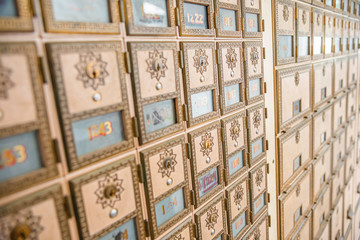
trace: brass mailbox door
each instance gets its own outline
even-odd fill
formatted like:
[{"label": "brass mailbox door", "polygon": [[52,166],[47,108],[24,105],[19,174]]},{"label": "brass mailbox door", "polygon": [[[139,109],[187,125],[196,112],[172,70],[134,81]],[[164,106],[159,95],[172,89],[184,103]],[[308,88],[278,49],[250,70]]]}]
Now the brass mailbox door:
[{"label": "brass mailbox door", "polygon": [[126,89],[125,74],[121,43],[111,42],[83,43],[52,43],[47,45],[48,55],[53,81],[58,110],[60,116],[65,147],[70,170],[75,170],[91,163],[133,147],[134,143]]},{"label": "brass mailbox door", "polygon": [[181,36],[215,36],[214,21],[214,9],[212,0],[177,0],[177,6],[179,10],[179,20],[180,24],[179,28],[179,32]]},{"label": "brass mailbox door", "polygon": [[189,143],[188,147],[190,162],[192,163],[191,172],[193,181],[192,182],[195,199],[195,207],[197,208],[212,197],[212,196],[220,191],[224,187],[223,172],[223,165],[221,139],[220,123],[217,122],[193,131],[188,134]]},{"label": "brass mailbox door", "polygon": [[275,53],[276,59],[276,65],[280,65],[287,64],[295,62],[295,35],[296,31],[295,10],[295,2],[287,0],[277,0],[275,4],[275,9],[276,27],[275,31],[276,37],[276,49]]},{"label": "brass mailbox door", "polygon": [[191,218],[190,218],[186,220],[176,228],[164,237],[160,239],[163,240],[171,240],[175,239],[188,240],[193,240],[194,238],[193,223],[191,222]]},{"label": "brass mailbox door", "polygon": [[185,141],[184,137],[174,139],[170,139],[165,143],[157,145],[149,149],[140,152],[142,160],[143,171],[145,175],[145,187],[148,193],[146,197],[148,205],[149,220],[152,231],[152,237],[156,238],[180,220],[190,212],[190,199],[188,171],[186,156]]},{"label": "brass mailbox door", "polygon": [[242,27],[241,18],[242,20],[241,11],[240,0],[214,0],[215,10],[215,20],[216,32],[218,37],[242,37]]},{"label": "brass mailbox door", "polygon": [[305,5],[297,3],[296,6],[296,61],[299,62],[311,60],[311,26],[312,28],[311,21],[311,7],[308,7]]},{"label": "brass mailbox door", "polygon": [[38,66],[39,66],[36,47],[34,43],[0,43],[0,79],[1,83],[0,100],[0,196],[7,195],[56,176],[58,173],[49,125],[43,90],[42,80]]},{"label": "brass mailbox door", "polygon": [[250,194],[251,216],[251,223],[253,223],[260,217],[262,213],[266,211],[268,202],[267,185],[267,168],[266,161],[264,158],[263,161],[256,167],[249,172],[250,178]]},{"label": "brass mailbox door", "polygon": [[81,1],[63,0],[40,0],[43,16],[45,30],[48,32],[61,33],[89,33],[96,34],[100,33],[107,34],[120,34],[119,22],[120,20],[119,11],[119,2],[114,0],[104,1],[88,1],[85,3]]},{"label": "brass mailbox door", "polygon": [[218,239],[218,238],[223,239],[225,231],[226,222],[225,215],[225,211],[224,198],[222,194],[221,194],[207,205],[195,214],[195,221],[197,225],[198,237],[199,240]]},{"label": "brass mailbox door", "polygon": [[246,175],[232,185],[229,188],[226,192],[227,205],[228,231],[231,239],[239,239],[244,232],[249,228],[250,224],[250,208],[249,185],[249,179]]},{"label": "brass mailbox door", "polygon": [[263,27],[262,18],[261,0],[242,0],[242,6],[241,4],[242,12],[243,37],[246,38],[253,38],[251,37],[261,38],[262,36]]},{"label": "brass mailbox door", "polygon": [[120,7],[123,7],[124,9],[125,20],[127,33],[130,35],[160,35],[173,36],[176,34],[175,19],[175,10],[174,1],[170,0],[153,1],[139,0],[126,0],[120,2]]},{"label": "brass mailbox door", "polygon": [[65,203],[63,193],[60,185],[57,184],[11,202],[0,207],[0,217],[1,231],[0,235],[1,239],[35,239],[44,240],[51,239],[56,240],[71,239],[69,226],[68,225],[68,216],[65,207]]},{"label": "brass mailbox door", "polygon": [[121,236],[126,229],[130,240],[135,238],[144,239],[145,232],[139,188],[138,172],[134,157],[131,156],[94,171],[86,174],[70,181],[70,185],[76,214],[79,232],[82,239],[98,239],[102,237],[109,237],[113,235]]},{"label": "brass mailbox door", "polygon": [[187,116],[188,120],[186,124],[190,127],[205,121],[220,116],[219,105],[219,101],[218,78],[216,66],[215,44],[211,42],[182,42],[181,47],[183,54],[183,59],[184,63],[183,70],[183,75]]},{"label": "brass mailbox door", "polygon": [[265,106],[263,103],[247,109],[247,115],[248,133],[247,133],[249,153],[249,157],[248,161],[250,166],[253,166],[261,159],[266,155],[266,136],[265,131],[266,133],[265,120]]},{"label": "brass mailbox door", "polygon": [[242,58],[243,51],[242,42],[217,42],[217,49],[218,65],[219,73],[220,95],[220,102],[221,110],[222,114],[226,114],[232,111],[239,109],[245,105],[245,86],[243,62],[243,56]]},{"label": "brass mailbox door", "polygon": [[256,102],[264,100],[264,95],[265,91],[264,86],[263,61],[263,53],[262,42],[257,42],[253,41],[251,42],[244,42],[244,66],[246,85],[245,84],[246,94],[246,103],[249,105]]},{"label": "brass mailbox door", "polygon": [[228,117],[222,120],[223,142],[224,155],[225,177],[225,181],[228,186],[232,181],[236,179],[248,169],[247,150],[247,134],[246,117],[245,110],[239,113]]},{"label": "brass mailbox door", "polygon": [[183,130],[183,118],[181,105],[179,71],[177,57],[177,43],[173,42],[165,42],[161,43],[151,42],[129,42],[128,46],[130,53],[132,64],[132,83],[134,95],[134,99],[137,121],[139,127],[140,139],[140,144],[144,144],[181,130]]}]

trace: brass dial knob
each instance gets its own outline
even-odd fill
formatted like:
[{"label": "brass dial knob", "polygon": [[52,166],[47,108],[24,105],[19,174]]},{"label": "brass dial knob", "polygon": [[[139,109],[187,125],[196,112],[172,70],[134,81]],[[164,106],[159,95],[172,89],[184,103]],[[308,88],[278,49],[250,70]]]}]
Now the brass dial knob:
[{"label": "brass dial knob", "polygon": [[11,240],[24,240],[28,238],[29,238],[30,234],[31,234],[31,230],[29,226],[25,224],[20,224],[16,226],[15,227],[11,232],[10,235]]},{"label": "brass dial knob", "polygon": [[105,186],[104,193],[104,197],[108,199],[110,199],[114,197],[115,197],[117,190],[115,185],[110,185],[106,187]]}]

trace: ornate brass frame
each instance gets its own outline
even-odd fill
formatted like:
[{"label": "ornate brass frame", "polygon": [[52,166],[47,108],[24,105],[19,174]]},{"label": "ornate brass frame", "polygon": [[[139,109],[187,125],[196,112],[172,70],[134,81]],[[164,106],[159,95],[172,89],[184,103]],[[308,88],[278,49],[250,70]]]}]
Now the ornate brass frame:
[{"label": "ornate brass frame", "polygon": [[[221,137],[221,127],[219,122],[215,123],[211,124],[194,131],[188,134],[189,143],[189,147],[188,151],[190,151],[189,158],[193,164],[191,168],[191,173],[193,181],[192,182],[192,188],[194,192],[195,197],[195,201],[194,205],[196,209],[197,208],[211,198],[215,194],[219,192],[224,186],[223,169],[222,149],[220,143],[216,143],[219,147],[219,158],[216,162],[211,164],[205,169],[198,173],[197,171],[196,160],[197,162],[195,151],[195,138],[205,133],[214,129],[217,129],[218,140],[220,141]],[[218,168],[218,178],[219,184],[213,189],[209,192],[204,195],[201,199],[198,192],[199,186],[198,181],[198,177],[215,168]]]},{"label": "ornate brass frame", "polygon": [[[277,147],[278,145],[279,161],[279,170],[278,177],[280,190],[283,190],[287,188],[296,178],[304,169],[309,163],[312,159],[311,157],[312,155],[312,138],[311,140],[312,124],[311,119],[307,119],[307,120],[302,122],[294,128],[279,137],[278,138],[278,142]],[[301,165],[285,182],[283,179],[283,168],[286,163],[284,160],[283,152],[284,150],[283,144],[288,140],[293,137],[297,138],[297,132],[303,129],[308,126],[309,128],[309,133],[310,139],[308,139],[308,141],[309,155],[307,159],[303,156],[306,159],[302,159],[301,164]]]},{"label": "ornate brass frame", "polygon": [[[296,3],[296,29],[296,58],[297,62],[300,62],[312,60],[311,59],[312,40],[311,37],[311,26],[312,28],[311,21],[311,7],[308,7],[307,5]],[[309,39],[309,47],[308,45],[309,55],[307,56],[299,56],[298,51],[300,42],[299,41],[298,37],[308,37]],[[300,13],[301,10],[308,13],[309,18],[308,19],[309,23],[309,27],[308,31],[300,31],[299,28],[300,21],[305,21],[303,20],[304,16]]]},{"label": "ornate brass frame", "polygon": [[[251,167],[256,165],[260,160],[266,156],[266,134],[265,115],[265,106],[264,102],[247,109],[246,115],[247,117],[247,126],[248,130],[247,134],[248,144],[248,151],[249,155],[248,160],[250,168]],[[264,111],[262,113],[263,119],[259,120],[263,122],[264,129],[263,130],[264,133],[254,139],[252,139],[251,132],[251,124],[252,120],[250,119],[249,118],[251,112],[257,111],[258,110]],[[257,141],[259,140],[262,139],[263,152],[259,155],[253,159],[252,158],[252,151],[251,147],[252,143],[256,142]]]},{"label": "ornate brass frame", "polygon": [[[264,74],[263,67],[264,69],[263,60],[263,55],[262,46],[263,46],[262,42],[250,41],[252,42],[246,41],[248,42],[244,42],[244,49],[243,47],[244,55],[245,80],[246,82],[245,86],[246,98],[246,104],[249,105],[264,100]],[[260,60],[262,63],[261,74],[254,76],[249,77],[248,73],[249,65],[250,67],[249,61],[250,63],[251,59],[248,59],[248,57],[246,53],[247,48],[251,48],[249,47],[260,47],[261,50],[259,54],[260,54]],[[249,82],[258,78],[260,79],[261,95],[251,98],[250,97]]]},{"label": "ornate brass frame", "polygon": [[[295,52],[296,54],[295,48],[296,44],[295,37],[296,33],[295,28],[296,27],[295,14],[296,9],[295,8],[295,2],[294,2],[287,0],[276,0],[275,5],[275,14],[276,18],[273,20],[277,23],[275,25],[276,45],[276,49],[275,53],[276,61],[276,65],[282,65],[286,64],[295,63]],[[278,7],[279,3],[281,3],[294,9],[294,17],[293,21],[294,21],[293,31],[279,29],[279,25],[278,21],[282,21],[279,19],[280,17],[278,14]],[[292,53],[293,57],[286,58],[282,59],[279,58],[280,49],[279,48],[279,36],[281,35],[290,36],[293,38],[292,41],[293,46],[292,49]]]},{"label": "ornate brass frame", "polygon": [[[323,11],[316,8],[313,8],[312,11],[312,20],[313,18],[312,25],[312,50],[311,48],[312,59],[315,60],[324,58],[324,48],[325,34],[324,17],[324,13]],[[321,47],[322,45],[321,53],[319,54],[314,55],[314,45],[315,37],[321,37]],[[315,25],[317,25],[321,27],[322,28],[322,32],[315,32]],[[316,13],[318,17],[314,17]]]},{"label": "ornate brass frame", "polygon": [[[70,229],[68,223],[68,217],[66,213],[64,198],[61,186],[60,184],[56,184],[49,187],[14,201],[0,207],[0,219],[6,217],[10,215],[16,215],[22,210],[28,208],[46,201],[50,201],[52,200],[57,211],[56,212],[57,218],[51,220],[59,222],[58,223],[62,239],[71,239]],[[42,209],[46,211],[50,209]]]},{"label": "ornate brass frame", "polygon": [[[180,23],[179,30],[179,34],[182,36],[199,36],[197,35],[206,36],[213,36],[215,35],[214,22],[214,12],[212,0],[177,0],[177,7],[179,10],[179,14],[178,19]],[[184,2],[194,3],[195,4],[204,5],[207,7],[208,19],[208,24],[209,28],[207,29],[188,29],[185,27],[184,12],[183,6]]]},{"label": "ornate brass frame", "polygon": [[[251,222],[254,223],[266,210],[267,212],[268,198],[267,187],[263,190],[256,197],[257,198],[264,194],[264,206],[256,215],[254,214],[253,203],[255,202],[255,196],[253,196],[253,192],[254,190],[252,189],[253,183],[253,176],[257,170],[258,170],[264,166],[265,166],[265,170],[267,168],[266,165],[266,159],[261,159],[262,162],[254,168],[249,172],[250,178],[249,182],[250,186],[250,199],[251,218]],[[267,186],[267,175],[265,171],[264,175],[265,181],[265,185]]]},{"label": "ornate brass frame", "polygon": [[125,20],[127,32],[130,35],[161,35],[172,36],[176,34],[175,19],[175,10],[174,5],[172,0],[167,0],[168,16],[169,27],[155,27],[135,26],[133,18],[134,16],[132,4],[134,0],[123,0],[123,3],[120,2],[120,6],[124,5],[125,11]]},{"label": "ornate brass frame", "polygon": [[190,239],[192,239],[195,237],[194,234],[194,230],[192,220],[193,219],[189,218],[187,219],[175,229],[168,234],[164,237],[163,236],[162,240],[171,240],[176,239],[180,237],[181,240],[181,237],[177,234],[179,234],[187,228],[189,228],[190,235]]},{"label": "ornate brass frame", "polygon": [[[89,164],[117,153],[130,148],[134,146],[132,126],[129,112],[125,76],[125,69],[122,51],[121,43],[113,42],[94,42],[90,43],[80,42],[75,43],[56,43],[48,44],[47,47],[49,62],[53,67],[51,69],[52,77],[55,90],[55,95],[57,102],[58,111],[61,118],[62,126],[62,130],[67,158],[70,170],[75,170]],[[99,52],[104,51],[114,51],[117,55],[117,61],[119,72],[119,77],[120,85],[125,87],[121,88],[122,101],[116,104],[93,110],[72,114],[70,113],[66,95],[64,81],[61,69],[60,55],[64,53],[79,53],[86,51],[95,51]],[[84,155],[79,157],[76,153],[75,142],[73,135],[72,123],[76,121],[106,114],[112,112],[122,112],[122,116],[125,134],[125,140],[117,144]]]},{"label": "ornate brass frame", "polygon": [[256,232],[254,231],[259,228],[257,227],[262,224],[265,220],[266,228],[266,234],[265,239],[268,239],[269,235],[269,224],[268,213],[266,210],[265,212],[260,218],[257,222],[255,226],[252,226],[252,227],[248,232],[243,239],[244,240],[246,240],[255,239],[251,236]]},{"label": "ornate brass frame", "polygon": [[[246,115],[245,111],[243,111],[238,114],[233,115],[226,118],[222,120],[222,124],[223,140],[223,151],[225,174],[224,173],[226,185],[227,184],[228,185],[236,179],[246,171],[247,171],[248,167],[248,156],[247,135],[246,116]],[[239,137],[244,139],[244,146],[239,149],[235,151],[230,153],[228,152],[227,139],[231,137],[227,135],[226,126],[226,124],[235,120],[239,118],[240,117],[242,117],[242,122],[239,124],[243,126],[243,133]],[[228,159],[241,151],[243,151],[243,157],[244,165],[242,169],[235,173],[231,177],[229,174],[229,168]]]},{"label": "ornate brass frame", "polygon": [[[139,186],[138,170],[136,165],[134,156],[131,156],[106,166],[102,168],[98,169],[76,178],[70,181],[70,187],[72,195],[74,206],[75,211],[76,209],[76,218],[80,236],[84,239],[97,239],[103,236],[117,228],[119,226],[133,218],[136,218],[136,223],[137,227],[138,235],[141,239],[145,239],[145,230],[142,212],[140,191]],[[115,222],[109,226],[96,233],[97,234],[90,235],[89,230],[87,225],[86,214],[83,199],[82,190],[82,186],[96,180],[98,178],[104,177],[109,174],[117,171],[130,166],[131,170],[134,191],[136,204],[136,210],[123,218]]]},{"label": "ornate brass frame", "polygon": [[52,0],[40,0],[42,9],[44,25],[47,32],[62,33],[91,33],[96,34],[94,33],[111,34],[116,34],[120,33],[119,23],[120,19],[119,12],[119,1],[115,0],[107,0],[109,8],[109,13],[110,23],[93,23],[71,22],[72,21],[65,22],[56,20],[54,15],[53,8]]},{"label": "ornate brass frame", "polygon": [[[242,0],[237,0],[237,4],[235,5],[228,3],[220,2],[220,0],[216,0],[214,1],[215,5],[215,18],[216,32],[218,37],[241,37],[242,35],[241,22],[241,10],[240,1]],[[231,31],[221,30],[220,7],[221,8],[230,10],[234,10],[236,13],[236,22],[237,30],[235,31]]]},{"label": "ornate brass frame", "polygon": [[38,183],[58,175],[58,171],[53,147],[52,140],[44,98],[42,82],[42,77],[40,73],[36,47],[34,43],[2,43],[0,46],[0,54],[18,54],[25,55],[28,63],[29,73],[31,79],[32,89],[35,100],[37,116],[36,114],[37,121],[26,123],[19,125],[6,128],[0,129],[0,137],[3,138],[32,131],[38,131],[37,135],[39,140],[40,152],[42,160],[43,168],[31,172],[0,183],[0,196],[4,196]]},{"label": "ornate brass frame", "polygon": [[[219,77],[220,95],[220,102],[221,110],[222,114],[226,114],[230,112],[234,111],[244,106],[245,104],[244,75],[243,60],[242,52],[243,54],[242,42],[217,42],[217,46],[218,67],[220,79]],[[222,59],[222,51],[224,51],[228,48],[237,48],[240,50],[240,54],[236,63],[240,65],[241,71],[241,78],[225,82],[224,79],[224,75],[227,71],[224,69],[226,64]],[[225,105],[225,87],[235,84],[240,84],[240,102],[239,102],[227,107]]]},{"label": "ornate brass frame", "polygon": [[[166,143],[155,146],[149,149],[145,150],[140,153],[143,168],[142,170],[145,175],[145,188],[147,191],[147,205],[150,225],[152,230],[151,233],[153,238],[156,238],[166,231],[172,226],[176,224],[180,220],[190,213],[191,202],[190,201],[189,183],[188,174],[187,170],[188,170],[186,157],[185,140],[184,136],[167,141]],[[160,196],[156,198],[153,197],[153,188],[157,186],[152,186],[152,178],[150,170],[150,165],[149,158],[152,156],[161,152],[165,149],[171,148],[180,144],[181,145],[183,158],[181,163],[183,164],[184,168],[184,181],[165,193]],[[155,208],[155,204],[165,198],[183,188],[184,190],[184,198],[185,208],[179,213],[170,220],[159,227],[157,225]]]},{"label": "ornate brass frame", "polygon": [[[174,133],[178,131],[183,130],[184,127],[182,122],[183,120],[183,115],[181,107],[181,96],[179,74],[177,55],[177,44],[174,42],[163,42],[159,43],[155,42],[132,42],[128,44],[128,48],[130,52],[130,56],[132,64],[132,70],[131,75],[133,80],[132,82],[137,120],[138,125],[140,130],[140,135],[139,140],[141,144],[143,144],[165,136],[169,134]],[[136,53],[140,50],[146,51],[147,50],[155,50],[173,50],[173,55],[174,67],[176,86],[176,92],[162,94],[152,97],[145,98],[141,97],[140,87],[140,82],[139,77],[141,73],[139,71],[137,67],[140,61],[145,61],[145,59],[138,59]],[[145,119],[143,111],[143,107],[144,105],[167,100],[171,100],[171,99],[175,100],[175,104],[176,112],[175,111],[176,119],[176,123],[172,125],[150,133],[146,133],[145,126]]]},{"label": "ornate brass frame", "polygon": [[201,236],[202,228],[204,226],[201,226],[201,220],[200,220],[202,215],[206,214],[209,209],[214,205],[221,201],[222,207],[222,211],[220,214],[222,215],[223,219],[223,230],[216,234],[216,236],[212,239],[217,239],[221,235],[225,233],[225,228],[226,226],[225,221],[226,223],[225,212],[225,206],[223,194],[219,194],[216,198],[206,205],[206,206],[196,213],[195,214],[195,220],[198,233],[198,238],[196,239],[203,240]]},{"label": "ornate brass frame", "polygon": [[13,0],[16,2],[16,6],[18,11],[18,17],[4,18],[0,18],[0,32],[6,32],[25,31],[33,31],[33,23],[32,18],[33,14],[31,8],[31,1],[29,0]]},{"label": "ornate brass frame", "polygon": [[288,75],[292,75],[296,72],[309,72],[310,77],[309,78],[309,91],[311,91],[312,81],[312,71],[311,66],[307,65],[303,66],[292,68],[282,70],[278,70],[276,74],[277,75],[276,84],[276,95],[278,98],[278,119],[279,119],[278,123],[278,127],[279,131],[282,131],[288,128],[288,127],[302,118],[311,111],[312,107],[312,101],[310,92],[309,94],[309,106],[307,109],[303,109],[300,113],[285,122],[283,122],[282,117],[282,112],[281,108],[282,102],[282,95],[281,91],[282,83],[281,78]]},{"label": "ornate brass frame", "polygon": [[[261,0],[259,2],[259,9],[245,7],[245,2],[248,0],[242,0],[242,17],[243,33],[243,37],[246,38],[261,38],[263,34],[262,33],[263,29],[262,18],[261,4]],[[247,13],[257,14],[258,16],[259,32],[248,32],[246,26],[247,19],[246,14]]]},{"label": "ornate brass frame", "polygon": [[[183,76],[185,95],[185,99],[187,106],[188,112],[188,117],[187,126],[190,127],[200,123],[214,118],[220,116],[219,109],[219,101],[218,76],[215,63],[216,63],[215,44],[206,42],[181,42],[181,48],[183,52],[184,63],[183,72]],[[213,84],[193,89],[190,88],[189,64],[187,59],[193,56],[188,56],[187,51],[189,49],[197,49],[200,48],[213,48],[212,54],[212,58],[214,62],[214,82]],[[214,110],[213,112],[205,114],[195,118],[192,117],[191,96],[193,94],[202,92],[207,91],[211,91],[213,92]]]},{"label": "ornate brass frame", "polygon": [[[240,239],[244,232],[246,232],[250,225],[251,225],[250,220],[250,195],[248,189],[249,191],[249,179],[247,175],[245,175],[240,179],[229,187],[225,192],[226,196],[227,217],[228,227],[228,231],[231,239],[236,239],[236,240]],[[243,184],[241,183],[245,182],[247,187],[244,189],[247,197],[247,206],[243,208],[239,214],[235,217],[236,219],[240,217],[245,211],[246,213],[246,225],[238,234],[236,238],[234,238],[232,226],[233,222],[231,218],[232,215],[231,202],[234,199],[231,199],[231,192],[235,190],[238,185]]]}]

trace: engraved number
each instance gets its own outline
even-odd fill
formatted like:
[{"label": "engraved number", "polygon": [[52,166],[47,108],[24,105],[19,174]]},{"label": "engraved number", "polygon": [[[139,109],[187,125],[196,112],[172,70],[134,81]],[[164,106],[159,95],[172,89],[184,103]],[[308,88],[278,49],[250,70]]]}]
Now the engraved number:
[{"label": "engraved number", "polygon": [[162,205],[162,210],[164,216],[167,212],[168,211],[172,208],[176,206],[177,206],[177,201],[176,197],[172,200],[174,201],[170,201],[167,205],[168,206]]},{"label": "engraved number", "polygon": [[224,17],[224,25],[227,26],[232,27],[233,26],[233,22],[231,21],[234,20],[230,17]]},{"label": "engraved number", "polygon": [[10,167],[16,164],[16,163],[20,163],[25,162],[28,156],[26,151],[26,147],[22,145],[17,145],[12,148],[13,149],[9,148],[4,149],[1,151],[0,160],[0,169],[2,169],[5,167]]},{"label": "engraved number", "polygon": [[112,123],[109,121],[104,122],[106,123],[101,123],[98,125],[92,125],[92,126],[88,128],[89,136],[89,140],[92,141],[92,140],[101,136],[105,136],[109,135],[113,132]]},{"label": "engraved number", "polygon": [[195,24],[204,24],[204,20],[203,22],[204,16],[201,14],[199,14],[195,13],[195,16],[191,14],[187,13],[187,19],[188,23]]}]

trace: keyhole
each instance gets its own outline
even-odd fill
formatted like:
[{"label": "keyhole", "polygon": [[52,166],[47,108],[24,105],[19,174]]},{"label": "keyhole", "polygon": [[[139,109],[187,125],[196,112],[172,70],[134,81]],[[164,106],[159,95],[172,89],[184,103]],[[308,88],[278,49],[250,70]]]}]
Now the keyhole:
[{"label": "keyhole", "polygon": [[210,140],[206,140],[205,145],[205,146],[208,150],[211,146],[211,141]]},{"label": "keyhole", "polygon": [[105,198],[110,199],[114,197],[115,197],[116,193],[116,187],[113,185],[109,185],[111,186],[107,186],[104,191],[104,194]]},{"label": "keyhole", "polygon": [[169,169],[171,167],[172,163],[171,159],[167,159],[164,161],[164,165],[165,169]]},{"label": "keyhole", "polygon": [[154,60],[154,67],[155,71],[161,71],[163,68],[161,62],[160,62],[156,60],[155,62]]},{"label": "keyhole", "polygon": [[232,54],[230,58],[231,62],[234,63],[235,61],[235,56]]},{"label": "keyhole", "polygon": [[200,66],[204,66],[205,65],[205,61],[203,57],[200,57],[200,61],[199,59],[200,63]]}]

